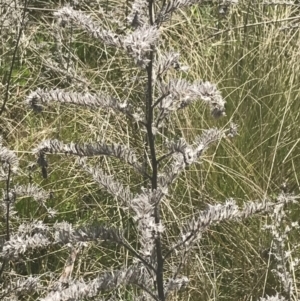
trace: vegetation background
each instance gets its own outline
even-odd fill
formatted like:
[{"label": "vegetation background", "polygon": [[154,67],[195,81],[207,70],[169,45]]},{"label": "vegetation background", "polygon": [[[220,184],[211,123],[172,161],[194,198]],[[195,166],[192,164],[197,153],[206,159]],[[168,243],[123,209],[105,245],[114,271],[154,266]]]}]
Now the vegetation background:
[{"label": "vegetation background", "polygon": [[[163,205],[163,213],[168,224],[168,237],[176,235],[180,221],[192,214],[191,207],[202,209],[209,203],[222,202],[230,196],[242,202],[278,194],[285,182],[287,192],[299,193],[300,141],[299,121],[300,108],[299,99],[300,83],[299,6],[295,3],[240,0],[237,5],[231,5],[227,10],[218,2],[197,5],[176,15],[165,25],[164,38],[164,48],[181,51],[181,61],[191,66],[186,76],[190,81],[200,78],[216,83],[227,101],[226,117],[221,120],[211,120],[203,106],[197,105],[177,114],[166,132],[173,134],[182,129],[186,139],[194,137],[202,130],[214,126],[226,126],[232,120],[238,124],[240,135],[233,140],[225,140],[206,154],[203,163],[188,170],[173,188],[178,196],[176,200],[171,199]],[[29,172],[28,163],[35,160],[30,150],[44,139],[57,138],[67,142],[75,141],[82,142],[104,139],[134,146],[140,143],[140,137],[136,137],[124,119],[100,111],[94,112],[79,108],[64,106],[53,106],[38,116],[23,105],[26,95],[38,87],[72,87],[78,91],[86,89],[106,91],[138,102],[143,92],[135,78],[139,76],[139,71],[117,50],[108,49],[89,38],[80,31],[71,29],[59,32],[53,22],[53,12],[63,5],[65,1],[28,1],[28,20],[20,39],[13,65],[11,69],[20,19],[16,19],[18,26],[6,28],[4,22],[1,27],[0,64],[0,95],[5,96],[10,69],[12,73],[8,100],[0,117],[0,130],[6,145],[16,151],[24,167],[24,173],[17,181],[34,181],[45,189],[53,192],[52,206],[60,212],[56,219],[81,224],[90,221],[121,225],[127,218],[119,209],[115,200],[103,192],[77,167],[71,158],[62,159],[57,156],[50,159],[49,178],[43,179],[39,171]],[[272,259],[267,254],[272,240],[261,228],[268,221],[263,216],[240,223],[225,223],[212,227],[192,254],[184,269],[191,281],[189,289],[173,298],[191,300],[251,300],[277,291],[279,284],[272,274]],[[92,275],[108,266],[118,266],[132,259],[122,248],[102,245],[95,251],[86,250],[75,264],[74,277],[83,269]],[[36,259],[16,267],[19,273],[29,274],[44,273],[50,270],[61,270],[67,257],[67,252],[40,254]],[[90,13],[101,22],[110,22],[102,18],[100,7],[107,12],[114,11],[125,15],[130,1],[95,0],[91,1],[73,1],[73,5]],[[43,217],[37,206],[25,197],[17,205],[21,216],[30,220]],[[108,161],[104,158],[102,162],[104,170],[112,174],[118,173],[125,183],[131,183],[134,176],[121,167],[119,162]],[[298,220],[299,206],[294,205],[289,215],[290,220]],[[290,244],[297,244],[299,235],[290,236]],[[124,223],[130,236],[134,228]],[[66,76],[67,71],[71,71],[76,79]],[[296,284],[300,271],[295,271]]]}]

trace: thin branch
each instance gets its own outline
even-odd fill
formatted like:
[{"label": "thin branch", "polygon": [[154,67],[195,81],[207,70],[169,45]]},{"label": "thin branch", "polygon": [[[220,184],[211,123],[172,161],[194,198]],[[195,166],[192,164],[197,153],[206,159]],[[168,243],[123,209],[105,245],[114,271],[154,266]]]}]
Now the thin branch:
[{"label": "thin branch", "polygon": [[152,106],[152,109],[156,107],[164,98],[170,94],[170,93],[166,94],[165,94],[158,98]]},{"label": "thin branch", "polygon": [[192,232],[191,231],[190,235],[186,236],[186,238],[177,244],[174,245],[165,255],[163,259],[165,262],[167,259],[172,253],[183,245],[194,236],[194,233]]},{"label": "thin branch", "polygon": [[22,17],[21,25],[16,42],[12,59],[12,62],[10,68],[7,82],[6,87],[4,99],[2,106],[0,110],[0,116],[2,115],[5,110],[6,104],[8,102],[10,85],[12,77],[12,74],[16,58],[18,48],[22,33],[25,26],[25,18],[26,14],[27,0],[25,0],[24,5],[24,7]]},{"label": "thin branch", "polygon": [[[6,203],[6,241],[9,241],[10,239],[10,226],[9,222],[10,202],[10,187],[11,169],[10,164],[8,164],[8,173],[6,183],[6,198],[5,196]],[[1,278],[4,271],[6,265],[8,261],[8,259],[4,258],[2,264],[0,272],[0,278]]]},{"label": "thin branch", "polygon": [[171,152],[167,153],[163,155],[158,159],[157,158],[157,162],[158,164],[165,159],[173,154],[175,152]]},{"label": "thin branch", "polygon": [[135,284],[151,296],[154,300],[159,301],[160,301],[160,299],[148,289],[144,285],[140,284]]},{"label": "thin branch", "polygon": [[124,247],[130,252],[143,263],[146,267],[155,272],[156,272],[156,269],[150,264],[140,255],[139,255],[137,251],[132,248],[127,242],[122,241],[122,242],[119,243]]}]

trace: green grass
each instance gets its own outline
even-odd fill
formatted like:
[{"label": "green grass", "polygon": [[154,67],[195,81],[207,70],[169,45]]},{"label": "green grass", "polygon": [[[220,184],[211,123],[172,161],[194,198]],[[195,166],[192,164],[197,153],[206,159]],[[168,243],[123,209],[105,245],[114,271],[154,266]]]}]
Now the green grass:
[{"label": "green grass", "polygon": [[[203,129],[213,126],[224,126],[231,120],[239,124],[239,136],[234,139],[221,142],[216,149],[209,152],[201,164],[194,166],[176,186],[175,194],[180,200],[180,208],[173,204],[177,217],[188,216],[192,205],[202,209],[208,203],[221,202],[230,197],[234,197],[241,204],[250,200],[262,199],[267,195],[274,196],[280,192],[280,187],[286,180],[289,192],[299,193],[298,170],[299,166],[299,64],[295,61],[298,54],[298,30],[285,32],[279,29],[282,25],[280,20],[288,17],[288,9],[283,7],[268,8],[268,13],[260,15],[260,7],[253,4],[249,5],[250,15],[246,4],[232,10],[226,19],[216,20],[213,9],[195,10],[190,13],[183,13],[169,29],[167,34],[172,36],[170,46],[179,49],[178,42],[186,47],[180,51],[192,68],[190,75],[191,80],[199,78],[216,82],[227,100],[227,117],[217,121],[207,119],[207,114],[202,106],[194,106],[178,116],[175,128],[180,128],[190,140]],[[230,222],[211,229],[205,239],[209,242],[212,252],[210,261],[206,256],[200,257],[196,250],[191,265],[198,281],[190,296],[191,300],[198,300],[199,296],[204,300],[250,300],[250,296],[257,298],[265,293],[272,293],[277,285],[267,261],[262,258],[261,251],[271,243],[261,229],[266,219],[262,218],[244,222],[239,226]],[[211,29],[216,22],[221,22],[220,34],[212,36]],[[294,206],[289,218],[297,220],[299,206]],[[215,290],[213,284],[217,286],[218,296],[212,296],[210,292]],[[217,272],[212,275],[203,271],[214,270],[214,265]],[[262,20],[269,21],[274,20],[278,21],[265,25]],[[207,267],[202,263],[195,266],[197,259],[206,263]],[[203,283],[209,288],[204,296]],[[254,23],[258,25],[249,26]]]},{"label": "green grass", "polygon": [[[168,129],[170,136],[177,137],[181,131],[189,142],[203,130],[212,126],[225,127],[233,120],[239,127],[239,136],[232,140],[226,139],[206,153],[201,164],[197,164],[184,174],[173,187],[174,195],[164,204],[163,213],[168,227],[166,241],[176,235],[181,221],[198,209],[204,209],[208,203],[223,202],[226,198],[233,197],[241,204],[250,200],[262,199],[267,195],[273,196],[279,193],[281,184],[286,180],[290,192],[299,193],[300,140],[299,99],[300,84],[299,77],[299,30],[280,30],[292,21],[283,21],[295,15],[293,8],[282,6],[267,6],[243,1],[224,17],[219,16],[215,7],[192,8],[173,17],[166,25],[164,48],[169,49],[173,47],[181,52],[181,61],[190,65],[191,69],[185,77],[192,81],[200,78],[216,83],[227,101],[226,118],[213,120],[204,106],[196,104],[173,116],[171,125]],[[13,73],[13,84],[6,112],[1,118],[1,130],[8,145],[17,151],[24,169],[33,156],[29,151],[42,139],[57,138],[67,142],[103,139],[136,147],[142,141],[121,117],[109,113],[64,106],[49,106],[42,115],[37,115],[23,106],[22,102],[28,93],[38,87],[68,87],[69,83],[64,76],[57,71],[46,72],[47,66],[46,58],[55,50],[54,37],[48,30],[51,20],[41,25],[38,14],[27,31],[32,40],[43,44],[42,51],[31,45],[27,49],[20,47],[20,61]],[[263,251],[270,246],[270,238],[261,229],[267,218],[259,217],[239,223],[226,223],[210,228],[199,245],[193,251],[183,270],[191,279],[190,291],[180,293],[171,299],[204,300],[250,300],[254,300],[266,293],[271,294],[279,284],[271,273],[270,263],[262,255]],[[58,219],[80,224],[89,221],[112,222],[117,225],[124,225],[130,238],[134,229],[114,199],[103,192],[75,165],[73,158],[50,157],[49,178],[44,181],[39,170],[34,172],[34,181],[45,189],[53,191],[55,195],[50,204],[60,212]],[[139,73],[121,53],[98,44],[74,29],[71,36],[64,32],[63,52],[70,55],[70,59],[79,75],[87,79],[93,92],[99,90],[131,99],[135,102],[142,101],[143,92],[138,82],[126,81],[128,72],[131,78]],[[97,250],[87,250],[80,262],[88,261],[87,265],[78,263],[76,275],[101,271],[105,266],[118,265],[130,259],[124,250],[109,249],[103,246]],[[108,173],[115,175],[126,184],[136,183],[135,189],[139,188],[140,179],[115,161],[104,159],[101,164]],[[48,258],[41,255],[43,265],[28,262],[27,271],[44,272],[48,269],[61,270],[65,257],[53,255]],[[27,200],[21,200],[18,209],[22,215],[32,218],[40,218],[40,212],[31,209]],[[1,56],[7,62],[0,70],[0,78],[4,75],[10,63],[8,55],[3,49]],[[288,218],[297,219],[300,207],[295,205]],[[24,173],[20,176],[20,181],[26,182],[29,176]],[[297,237],[292,237],[290,243],[297,243]],[[173,263],[177,264],[177,258],[172,258]],[[294,276],[299,278],[299,270]]]}]

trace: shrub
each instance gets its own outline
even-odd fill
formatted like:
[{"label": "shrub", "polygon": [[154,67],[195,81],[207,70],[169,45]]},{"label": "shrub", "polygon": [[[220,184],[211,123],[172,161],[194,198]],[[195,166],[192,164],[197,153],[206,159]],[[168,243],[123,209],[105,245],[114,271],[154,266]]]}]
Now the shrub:
[{"label": "shrub", "polygon": [[[126,90],[122,99],[102,91],[88,91],[88,80],[74,78],[73,67],[67,68],[66,75],[73,86],[65,88],[40,88],[33,91],[26,97],[26,102],[35,112],[42,112],[46,106],[52,102],[82,106],[89,109],[96,114],[101,109],[121,117],[128,126],[129,145],[101,140],[91,143],[63,142],[57,139],[43,140],[33,151],[44,180],[49,177],[48,154],[63,154],[77,157],[76,164],[119,204],[120,214],[129,230],[126,237],[125,228],[118,228],[109,223],[103,225],[98,221],[81,225],[56,220],[57,211],[46,205],[52,194],[31,183],[24,185],[14,183],[12,179],[19,169],[19,162],[15,153],[0,143],[1,177],[4,183],[2,212],[5,223],[5,238],[1,245],[2,264],[0,272],[2,281],[1,296],[3,300],[36,299],[47,301],[98,299],[103,298],[116,299],[167,300],[175,292],[181,291],[189,285],[189,278],[183,274],[183,268],[194,245],[201,240],[203,233],[212,225],[223,221],[242,220],[259,213],[271,213],[272,226],[266,227],[271,230],[275,242],[270,254],[274,254],[276,265],[275,270],[283,286],[280,294],[260,300],[293,300],[294,280],[291,276],[293,268],[298,262],[288,263],[290,253],[286,253],[286,240],[291,228],[281,229],[285,205],[296,201],[297,197],[282,192],[276,200],[266,197],[261,200],[245,203],[240,208],[233,198],[228,198],[222,204],[208,205],[207,209],[197,212],[187,219],[180,221],[176,237],[165,237],[168,221],[162,214],[163,203],[178,197],[174,192],[173,185],[191,166],[200,162],[204,154],[211,145],[224,139],[233,139],[237,134],[237,125],[231,123],[228,129],[208,128],[190,142],[178,131],[168,131],[174,115],[200,100],[209,107],[213,118],[222,118],[225,114],[225,101],[216,86],[208,81],[188,81],[187,68],[180,63],[180,54],[173,50],[164,51],[166,42],[160,37],[164,26],[174,13],[200,1],[177,0],[155,4],[153,0],[134,1],[125,22],[114,12],[99,12],[106,17],[109,25],[100,24],[85,12],[66,6],[53,14],[59,20],[57,26],[79,28],[100,44],[117,49],[130,59],[123,63],[135,66],[136,78],[125,77],[125,82],[133,81],[142,87],[143,94],[137,93],[136,98],[126,97]],[[87,275],[88,271],[82,268],[74,278],[74,262],[81,257],[84,251],[92,247],[96,248],[104,243],[115,244],[130,254],[126,265],[113,267],[96,275]],[[37,266],[36,255],[45,256],[51,261],[51,252],[67,251],[69,256],[63,268],[58,270],[50,264],[41,274],[41,269],[35,274],[19,267],[31,259]],[[21,196],[33,197],[45,218],[31,221],[19,220],[18,214],[13,210]],[[120,161],[122,168],[129,167],[130,184],[122,183],[120,175],[111,176],[100,164],[103,156],[111,158],[112,165]],[[59,46],[56,53],[64,60]],[[115,119],[108,119],[113,128]],[[120,287],[130,288],[127,292]],[[52,71],[58,66],[52,64]],[[298,226],[293,222],[292,227]],[[121,249],[115,248],[116,253]]]}]

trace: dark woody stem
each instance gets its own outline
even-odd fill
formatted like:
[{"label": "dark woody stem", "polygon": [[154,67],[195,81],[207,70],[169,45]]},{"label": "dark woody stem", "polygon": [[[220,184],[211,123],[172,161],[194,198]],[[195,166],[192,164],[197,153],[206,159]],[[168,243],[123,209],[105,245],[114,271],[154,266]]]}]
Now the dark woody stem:
[{"label": "dark woody stem", "polygon": [[[147,129],[148,143],[150,151],[151,159],[152,175],[151,184],[152,190],[156,190],[158,185],[157,186],[158,176],[158,162],[156,157],[155,142],[155,137],[152,130],[152,125],[154,117],[153,96],[153,81],[152,83],[153,74],[154,46],[150,48],[152,48],[149,55],[149,59],[150,61],[147,67],[147,75],[148,79],[147,92],[146,107]],[[156,253],[157,259],[156,282],[159,300],[164,301],[165,299],[164,289],[163,272],[163,261],[161,241],[160,235],[158,232],[155,241]],[[154,209],[154,213],[155,223],[158,224],[160,223],[160,206],[158,202]],[[149,11],[150,25],[153,25],[153,13],[154,2],[153,0],[149,0]]]}]

